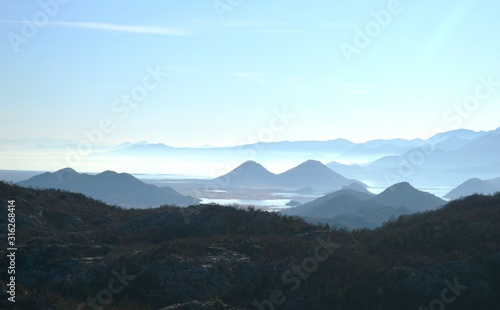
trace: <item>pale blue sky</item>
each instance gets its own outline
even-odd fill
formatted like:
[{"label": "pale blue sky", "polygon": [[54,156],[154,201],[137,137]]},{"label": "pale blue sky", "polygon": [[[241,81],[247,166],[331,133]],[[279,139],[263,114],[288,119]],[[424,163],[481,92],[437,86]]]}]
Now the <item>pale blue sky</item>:
[{"label": "pale blue sky", "polygon": [[[273,140],[321,140],[344,138],[357,142],[380,138],[426,138],[438,131],[461,127],[476,130],[490,130],[500,126],[500,85],[485,94],[476,106],[468,110],[461,107],[468,96],[474,96],[481,79],[500,81],[500,20],[498,16],[500,5],[497,1],[460,0],[443,3],[432,1],[399,1],[399,13],[391,14],[390,22],[348,61],[341,50],[342,42],[353,45],[357,27],[364,29],[376,19],[371,13],[389,9],[391,1],[240,1],[128,1],[63,0],[48,16],[36,1],[0,1],[0,138],[54,138],[85,140],[84,132],[98,128],[103,119],[110,120],[115,127],[104,135],[104,143],[147,140],[175,146],[222,145],[243,144],[271,127],[276,111],[286,111],[295,117],[271,135]],[[112,107],[115,102],[141,84],[148,70],[160,66],[170,74],[126,115],[117,113]],[[31,21],[35,15],[41,24],[34,36],[23,34],[23,17]],[[228,3],[237,4],[221,18],[213,4]],[[40,3],[59,3],[54,0]]]}]

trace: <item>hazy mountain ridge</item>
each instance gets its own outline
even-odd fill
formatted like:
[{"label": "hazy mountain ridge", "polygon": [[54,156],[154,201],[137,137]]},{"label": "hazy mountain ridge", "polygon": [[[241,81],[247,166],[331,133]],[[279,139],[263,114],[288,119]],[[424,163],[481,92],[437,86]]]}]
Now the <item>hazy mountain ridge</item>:
[{"label": "hazy mountain ridge", "polygon": [[437,135],[430,139],[417,145],[411,150],[399,155],[385,156],[367,164],[359,165],[346,165],[333,161],[326,165],[348,177],[360,179],[364,178],[369,179],[378,184],[385,184],[389,187],[388,181],[397,182],[406,181],[424,186],[434,186],[453,185],[459,180],[468,180],[473,172],[484,179],[497,177],[500,170],[500,162],[497,157],[500,152],[500,132],[498,129],[490,132],[476,132],[465,130],[453,131]]},{"label": "hazy mountain ridge", "polygon": [[183,206],[195,204],[199,202],[199,200],[190,196],[184,196],[178,193],[170,187],[159,187],[152,185],[146,184],[129,174],[110,171],[106,171],[95,175],[81,174],[70,168],[65,168],[53,173],[47,172],[33,177],[24,181],[18,182],[19,186],[38,188],[50,188],[66,190],[77,193],[81,193],[110,204],[115,204],[126,207],[145,207],[158,206],[168,204]]},{"label": "hazy mountain ridge", "polygon": [[[230,147],[174,147],[160,143],[126,143],[114,146],[110,145],[100,145],[93,148],[91,153],[85,158],[92,162],[103,162],[110,161],[112,166],[102,166],[98,170],[112,169],[117,170],[127,169],[117,164],[122,160],[133,158],[149,158],[138,165],[142,173],[156,173],[152,162],[162,162],[163,170],[158,173],[202,175],[212,179],[215,171],[227,171],[220,167],[221,163],[255,161],[267,165],[282,165],[283,161],[297,164],[311,158],[327,163],[328,167],[347,178],[361,180],[384,188],[398,182],[408,181],[418,187],[454,187],[474,176],[484,180],[497,177],[500,170],[500,161],[498,157],[500,141],[500,128],[486,132],[476,132],[469,130],[454,130],[437,134],[426,140],[419,139],[407,140],[403,139],[375,140],[360,143],[356,143],[343,139],[323,141],[293,141],[249,143]],[[30,152],[29,148],[33,148],[33,158],[51,157],[56,151],[66,155],[68,149],[76,149],[79,143],[64,140],[29,140],[0,140],[0,148],[6,149],[7,156],[0,155],[0,159],[4,164],[3,169],[16,170],[9,166],[18,165],[13,159],[17,151]],[[189,172],[181,171],[175,162],[197,162],[197,168]],[[24,168],[30,170],[40,170],[35,163]],[[52,158],[57,162],[64,162],[64,155],[60,158]],[[46,145],[50,149],[36,148],[40,145]],[[93,171],[87,164],[82,169]],[[201,165],[200,162],[207,162],[208,165]],[[345,163],[357,163],[352,165]]]},{"label": "hazy mountain ridge", "polygon": [[[399,218],[376,230],[341,231],[311,226],[298,219],[255,210],[246,211],[212,205],[183,208],[169,207],[129,210],[111,207],[82,195],[56,190],[33,190],[0,182],[0,200],[16,200],[18,221],[24,225],[18,236],[20,249],[16,254],[19,264],[17,285],[24,292],[16,298],[17,309],[72,309],[94,297],[97,291],[86,288],[105,288],[113,277],[113,271],[130,276],[124,289],[113,297],[108,309],[185,309],[190,306],[199,309],[255,309],[255,304],[269,299],[273,290],[280,289],[286,298],[282,306],[288,309],[393,309],[425,307],[440,295],[445,285],[442,281],[457,282],[464,287],[450,306],[454,309],[495,309],[500,302],[500,273],[500,226],[500,196],[473,196],[450,203],[441,209]],[[310,259],[319,245],[318,240],[323,240],[324,244],[335,246],[319,252],[328,256],[293,290],[292,282],[283,282],[282,276],[288,274],[291,279],[299,279],[290,267],[301,268],[303,262]],[[7,208],[0,208],[0,218],[6,219]],[[8,259],[3,249],[0,262],[5,265]],[[5,290],[0,305],[6,306]]]}]

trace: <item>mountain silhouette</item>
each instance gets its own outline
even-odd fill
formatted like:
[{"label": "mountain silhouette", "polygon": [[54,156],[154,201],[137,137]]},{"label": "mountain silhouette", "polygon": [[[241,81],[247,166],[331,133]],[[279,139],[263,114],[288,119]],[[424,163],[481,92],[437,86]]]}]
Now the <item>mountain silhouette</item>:
[{"label": "mountain silhouette", "polygon": [[242,164],[228,173],[219,177],[215,178],[213,181],[220,185],[227,186],[271,186],[275,184],[276,175],[272,173],[265,168],[260,164],[253,161],[247,161]]},{"label": "mountain silhouette", "polygon": [[444,200],[433,195],[416,189],[407,182],[404,182],[393,185],[374,197],[374,200],[382,204],[396,207],[405,206],[416,212],[435,209],[440,206],[445,204]]},{"label": "mountain silhouette", "polygon": [[367,194],[372,194],[371,192],[366,189],[367,188],[361,185],[362,184],[356,183],[355,182],[348,185],[344,186],[343,185],[342,190],[344,190],[348,189],[360,192]]},{"label": "mountain silhouette", "polygon": [[303,188],[310,187],[317,191],[329,191],[341,189],[344,186],[348,186],[355,182],[361,186],[365,185],[360,182],[355,180],[350,180],[332,170],[320,162],[313,160],[308,160],[291,169],[280,174],[275,174],[270,172],[261,165],[253,161],[248,161],[242,164],[230,172],[212,180],[215,182],[227,186],[253,186],[257,187],[266,186],[286,187],[295,188]]},{"label": "mountain silhouette", "polygon": [[342,188],[343,186],[350,185],[354,181],[348,179],[332,170],[320,162],[315,160],[308,160],[289,170],[278,175],[278,180],[280,185],[291,187],[302,187],[307,186],[315,188],[317,190],[333,190]]},{"label": "mountain silhouette", "polygon": [[500,128],[489,132],[476,132],[468,130],[457,130],[438,134],[428,140],[416,143],[412,149],[403,153],[381,157],[367,164],[355,165],[347,165],[336,162],[329,162],[327,166],[349,178],[368,180],[373,183],[390,185],[398,182],[407,181],[413,184],[425,184],[425,186],[448,186],[455,183],[457,179],[464,180],[469,179],[471,175],[484,179],[497,177],[500,170],[500,161],[498,155],[500,151]]},{"label": "mountain silhouette", "polygon": [[477,132],[467,129],[455,129],[457,130],[452,130],[447,132],[435,134],[431,139],[437,141],[443,141],[449,139],[456,138],[460,139],[469,140],[470,141],[481,137],[485,135],[487,133],[483,131]]},{"label": "mountain silhouette", "polygon": [[493,185],[499,188],[500,188],[500,177],[497,178],[489,180],[486,181]]},{"label": "mountain silhouette", "polygon": [[477,178],[473,178],[466,181],[455,188],[445,195],[445,198],[456,199],[462,197],[469,196],[473,194],[493,194],[500,191],[500,187],[495,185],[496,180],[487,181],[481,180]]},{"label": "mountain silhouette", "polygon": [[445,201],[431,194],[416,189],[408,183],[404,182],[393,185],[378,195],[362,192],[350,189],[344,189],[329,194],[297,207],[281,211],[283,214],[300,216],[312,223],[320,222],[352,228],[375,228],[391,218],[404,214],[409,214],[421,211],[432,210],[445,204]]},{"label": "mountain silhouette", "polygon": [[81,174],[70,168],[66,168],[52,173],[47,172],[18,183],[20,186],[44,189],[51,188],[65,190],[77,193],[81,193],[110,204],[114,204],[126,207],[147,207],[164,205],[169,204],[174,205],[185,206],[198,203],[199,200],[190,196],[183,196],[170,187],[159,187],[152,185],[146,184],[129,174],[123,173],[117,173],[113,171],[106,171],[96,175]]},{"label": "mountain silhouette", "polygon": [[319,198],[313,201],[294,208],[281,211],[283,214],[292,215],[298,215],[307,218],[332,218],[338,215],[355,212],[361,208],[372,207],[380,205],[380,204],[370,200],[373,196],[351,190],[342,190],[335,192]]}]

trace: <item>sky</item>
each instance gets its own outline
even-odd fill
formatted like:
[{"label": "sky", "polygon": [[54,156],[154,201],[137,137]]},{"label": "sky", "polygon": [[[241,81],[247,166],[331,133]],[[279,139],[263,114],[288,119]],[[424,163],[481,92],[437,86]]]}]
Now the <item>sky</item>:
[{"label": "sky", "polygon": [[175,146],[229,146],[255,142],[345,139],[360,142],[376,139],[405,138],[427,138],[436,133],[459,128],[490,130],[500,127],[500,73],[499,2],[491,0],[478,2],[473,0],[442,1],[293,1],[234,0],[172,1],[23,0],[25,1],[0,1],[0,139],[47,138],[81,141],[93,137],[103,144],[144,141]]}]

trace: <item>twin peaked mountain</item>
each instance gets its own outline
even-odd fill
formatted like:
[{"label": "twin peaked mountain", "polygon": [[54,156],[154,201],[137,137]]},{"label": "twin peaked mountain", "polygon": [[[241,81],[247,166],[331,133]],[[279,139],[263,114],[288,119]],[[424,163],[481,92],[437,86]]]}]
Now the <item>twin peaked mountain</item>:
[{"label": "twin peaked mountain", "polygon": [[277,187],[295,189],[311,188],[315,191],[332,191],[340,189],[353,183],[357,183],[364,186],[364,184],[356,180],[351,180],[335,172],[320,162],[313,160],[309,160],[289,170],[279,174],[275,174],[269,171],[261,165],[253,161],[247,161],[230,172],[213,180],[219,187]]},{"label": "twin peaked mountain", "polygon": [[143,207],[158,206],[168,204],[172,205],[185,206],[199,204],[200,200],[190,196],[185,196],[180,194],[170,187],[159,187],[142,182],[130,174],[106,171],[96,175],[85,174],[81,174],[70,168],[66,168],[52,173],[47,172],[18,183],[19,186],[44,189],[48,188],[59,189],[83,194],[102,201],[108,204],[117,205],[124,207]]}]

